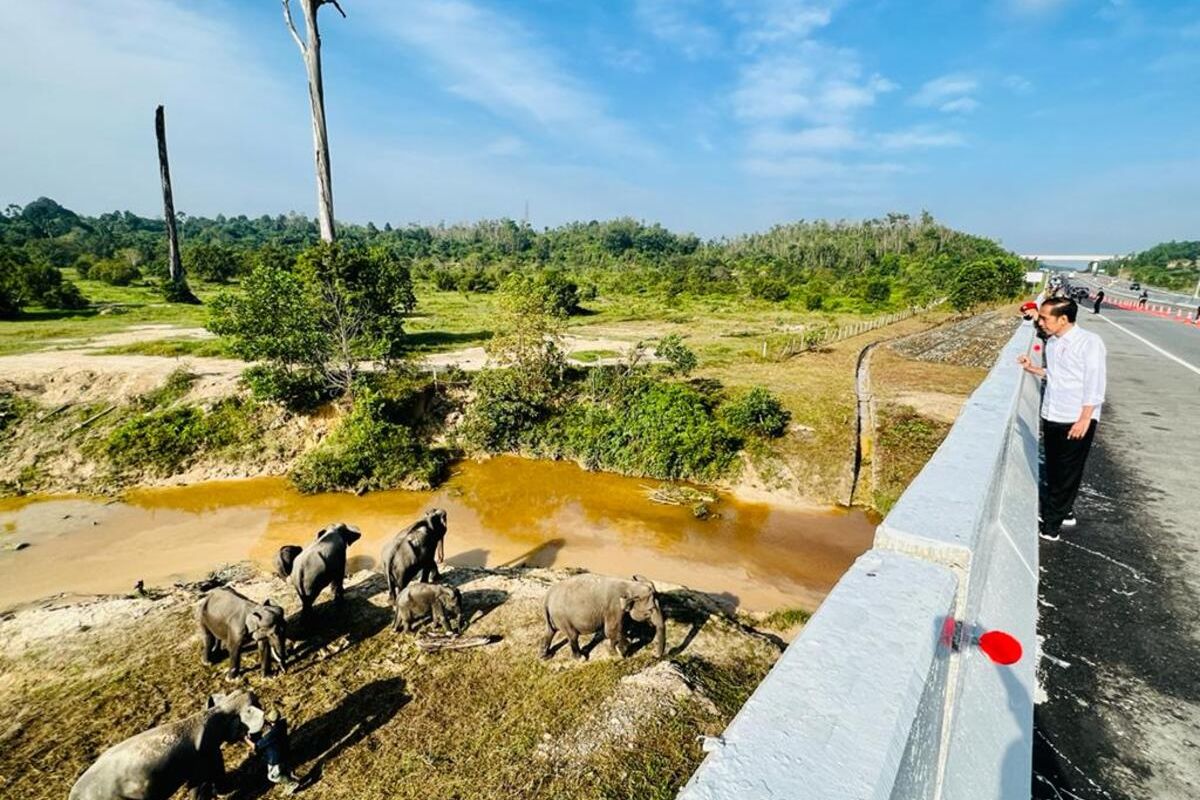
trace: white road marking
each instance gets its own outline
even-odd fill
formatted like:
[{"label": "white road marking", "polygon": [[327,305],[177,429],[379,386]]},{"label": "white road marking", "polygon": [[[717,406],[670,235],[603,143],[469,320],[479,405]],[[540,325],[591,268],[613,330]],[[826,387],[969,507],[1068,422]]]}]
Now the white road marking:
[{"label": "white road marking", "polygon": [[1200,375],[1200,367],[1195,366],[1167,351],[1138,334],[1102,315],[1098,315],[1098,318],[1111,325],[1130,336],[1140,341],[1163,356]]}]

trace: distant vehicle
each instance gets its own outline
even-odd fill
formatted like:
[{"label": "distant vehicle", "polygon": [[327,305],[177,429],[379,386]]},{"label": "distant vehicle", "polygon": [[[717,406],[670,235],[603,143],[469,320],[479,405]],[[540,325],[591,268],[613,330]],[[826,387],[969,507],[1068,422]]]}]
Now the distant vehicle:
[{"label": "distant vehicle", "polygon": [[1140,283],[1134,282],[1130,284],[1129,289],[1132,291],[1137,291],[1141,289]]}]

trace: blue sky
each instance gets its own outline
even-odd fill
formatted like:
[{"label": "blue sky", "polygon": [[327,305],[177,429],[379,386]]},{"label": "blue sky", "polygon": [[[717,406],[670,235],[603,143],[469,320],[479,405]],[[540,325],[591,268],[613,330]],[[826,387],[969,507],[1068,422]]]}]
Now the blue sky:
[{"label": "blue sky", "polygon": [[[951,225],[995,237],[1023,252],[1129,252],[1168,238],[1200,238],[1200,4],[1191,0],[541,0],[342,1],[347,20],[327,5],[321,12],[336,211],[341,220],[434,223],[523,215],[526,203],[534,226],[627,215],[710,236],[731,235],[801,218],[859,218],[927,209]],[[102,2],[0,0],[0,91],[7,114],[0,128],[0,202],[25,202],[44,194],[86,213],[123,208],[161,214],[152,128],[153,106],[165,103],[177,208],[192,214],[314,212],[311,142],[302,64],[275,0],[108,0]]]}]

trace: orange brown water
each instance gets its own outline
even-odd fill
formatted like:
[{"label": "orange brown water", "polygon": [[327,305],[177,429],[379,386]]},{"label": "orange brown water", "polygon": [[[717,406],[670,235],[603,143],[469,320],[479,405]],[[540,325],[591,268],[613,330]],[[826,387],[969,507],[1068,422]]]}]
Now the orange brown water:
[{"label": "orange brown water", "polygon": [[151,586],[200,577],[222,563],[250,559],[268,567],[281,544],[309,542],[318,528],[337,520],[357,525],[365,535],[351,549],[351,569],[373,568],[384,540],[434,505],[448,510],[447,562],[467,566],[518,565],[577,567],[615,575],[643,574],[653,579],[722,594],[745,609],[764,610],[786,605],[814,608],[854,559],[871,545],[872,525],[861,511],[789,509],[723,499],[715,506],[721,518],[700,521],[686,508],[649,503],[644,488],[657,482],[584,471],[569,463],[497,458],[459,464],[453,477],[436,492],[381,491],[359,497],[347,494],[299,495],[277,478],[202,483],[184,487],[134,491],[118,502],[78,498],[37,498],[0,501],[0,542],[29,542],[20,552],[0,551],[0,609],[59,592],[128,592],[139,578]]}]

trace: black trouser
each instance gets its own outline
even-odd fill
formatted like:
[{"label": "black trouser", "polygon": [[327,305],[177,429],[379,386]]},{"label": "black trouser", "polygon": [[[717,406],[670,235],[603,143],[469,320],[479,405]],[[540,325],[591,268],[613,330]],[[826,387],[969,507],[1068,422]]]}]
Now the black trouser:
[{"label": "black trouser", "polygon": [[1094,305],[1094,313],[1099,315],[1102,303],[1102,300],[1096,298]]},{"label": "black trouser", "polygon": [[1042,517],[1046,530],[1057,530],[1072,510],[1080,487],[1082,475],[1097,425],[1096,421],[1092,420],[1084,437],[1080,439],[1069,439],[1067,435],[1074,423],[1060,423],[1042,419],[1042,426],[1045,457],[1045,491],[1043,497]]}]

